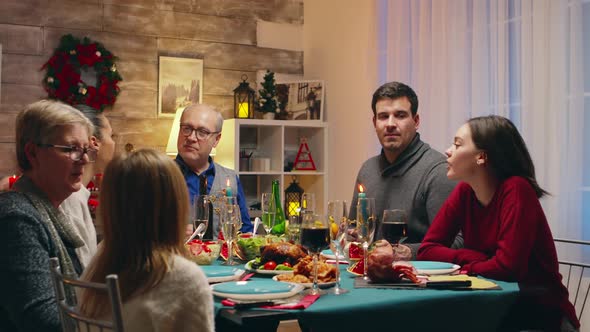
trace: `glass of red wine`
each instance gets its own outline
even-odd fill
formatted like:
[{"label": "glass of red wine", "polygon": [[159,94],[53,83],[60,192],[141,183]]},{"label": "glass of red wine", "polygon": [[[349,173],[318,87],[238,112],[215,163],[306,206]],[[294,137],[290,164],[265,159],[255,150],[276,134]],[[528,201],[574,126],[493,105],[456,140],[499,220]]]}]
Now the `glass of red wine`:
[{"label": "glass of red wine", "polygon": [[407,215],[405,211],[400,209],[394,209],[390,210],[384,210],[383,213],[382,220],[379,231],[380,237],[388,241],[389,243],[394,244],[402,243],[407,237]]},{"label": "glass of red wine", "polygon": [[313,257],[313,285],[307,294],[316,295],[324,294],[325,292],[320,290],[318,286],[318,258],[322,250],[328,248],[330,241],[329,224],[327,216],[310,213],[303,215],[300,237],[301,239],[301,245],[306,248]]}]

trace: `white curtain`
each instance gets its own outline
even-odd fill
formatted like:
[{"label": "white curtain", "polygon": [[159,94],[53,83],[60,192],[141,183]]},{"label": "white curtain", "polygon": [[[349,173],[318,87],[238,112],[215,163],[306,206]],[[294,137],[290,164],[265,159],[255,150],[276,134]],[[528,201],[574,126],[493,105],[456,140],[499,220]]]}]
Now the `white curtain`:
[{"label": "white curtain", "polygon": [[[379,24],[380,82],[401,81],[413,87],[419,96],[422,138],[433,147],[442,152],[448,147],[455,132],[468,118],[481,115],[496,114],[508,117],[517,125],[527,144],[534,161],[539,184],[553,195],[541,199],[554,236],[584,240],[582,206],[583,186],[584,142],[584,125],[584,32],[583,19],[590,20],[590,4],[578,1],[529,0],[379,0],[380,20]],[[590,40],[590,30],[585,37]]]}]

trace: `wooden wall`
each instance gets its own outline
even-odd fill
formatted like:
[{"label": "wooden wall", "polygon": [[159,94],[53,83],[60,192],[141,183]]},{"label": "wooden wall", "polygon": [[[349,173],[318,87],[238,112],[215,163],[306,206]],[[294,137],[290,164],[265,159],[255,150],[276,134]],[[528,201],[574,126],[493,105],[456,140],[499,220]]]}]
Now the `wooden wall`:
[{"label": "wooden wall", "polygon": [[172,119],[157,118],[158,55],[200,57],[204,59],[203,101],[218,107],[226,117],[232,117],[233,89],[237,86],[243,73],[248,75],[253,88],[256,70],[267,69],[282,73],[303,74],[303,52],[257,47],[256,26],[258,20],[301,25],[303,21],[303,0],[39,0],[2,0],[0,12],[0,43],[2,47],[0,110],[0,177],[16,172],[14,141],[14,121],[17,113],[23,106],[46,96],[40,82],[44,74],[40,69],[52,53],[62,35],[70,33],[80,38],[86,36],[101,43],[119,58],[117,66],[124,80],[120,84],[121,92],[114,107],[105,113],[110,119],[117,136],[118,149],[131,142],[135,147],[152,147],[164,150],[167,141]]}]

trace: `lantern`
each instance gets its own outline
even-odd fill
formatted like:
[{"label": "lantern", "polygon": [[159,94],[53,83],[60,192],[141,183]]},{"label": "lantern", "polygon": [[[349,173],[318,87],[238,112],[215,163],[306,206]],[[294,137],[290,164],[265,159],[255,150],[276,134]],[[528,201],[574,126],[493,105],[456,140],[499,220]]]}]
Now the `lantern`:
[{"label": "lantern", "polygon": [[252,118],[254,111],[254,100],[255,92],[249,85],[246,81],[248,77],[247,75],[242,75],[243,82],[240,83],[238,87],[234,89],[234,118]]},{"label": "lantern", "polygon": [[293,180],[291,184],[286,188],[285,193],[285,211],[287,219],[293,215],[299,215],[301,208],[301,198],[304,191],[297,183],[296,177],[293,175]]}]

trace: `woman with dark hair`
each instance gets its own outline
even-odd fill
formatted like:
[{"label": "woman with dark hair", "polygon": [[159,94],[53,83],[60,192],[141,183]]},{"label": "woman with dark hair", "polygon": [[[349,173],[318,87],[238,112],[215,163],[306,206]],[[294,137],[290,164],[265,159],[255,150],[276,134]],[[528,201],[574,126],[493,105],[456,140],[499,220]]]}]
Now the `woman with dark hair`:
[{"label": "woman with dark hair", "polygon": [[[104,224],[104,237],[95,256],[80,278],[88,281],[103,282],[108,274],[118,274],[123,304],[123,319],[126,331],[214,331],[213,297],[205,275],[198,265],[188,259],[190,253],[184,248],[184,232],[189,215],[188,193],[184,177],[174,161],[162,153],[147,149],[116,157],[107,165],[102,186],[102,199],[97,211]],[[85,290],[80,295],[78,303],[82,311],[92,317],[104,317],[110,314],[107,309],[108,297],[104,294],[91,290]]]},{"label": "woman with dark hair", "polygon": [[[418,251],[418,259],[451,262],[462,266],[462,273],[477,275],[493,279],[518,282],[521,289],[518,310],[505,320],[509,327],[521,327],[518,322],[525,322],[527,328],[531,327],[548,331],[575,331],[580,326],[574,308],[568,299],[568,292],[561,282],[556,251],[550,229],[539,200],[547,192],[538,185],[532,160],[523,139],[512,122],[501,116],[485,116],[471,119],[456,132],[453,144],[447,151],[448,178],[461,181],[438,212]],[[451,249],[454,238],[461,230],[464,238],[464,249]]]}]

